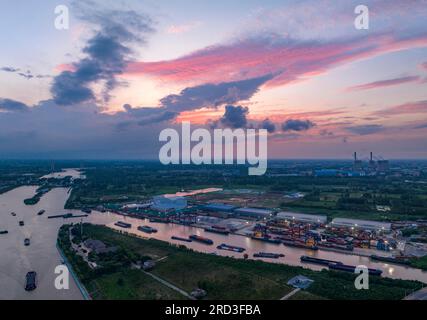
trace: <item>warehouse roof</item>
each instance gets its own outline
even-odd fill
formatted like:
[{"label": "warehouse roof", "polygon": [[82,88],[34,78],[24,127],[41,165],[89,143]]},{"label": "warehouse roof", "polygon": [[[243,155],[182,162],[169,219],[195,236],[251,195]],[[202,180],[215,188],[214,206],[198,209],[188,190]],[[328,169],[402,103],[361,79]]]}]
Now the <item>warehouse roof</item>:
[{"label": "warehouse roof", "polygon": [[234,211],[237,213],[243,213],[254,214],[265,215],[269,215],[273,213],[273,211],[268,209],[263,209],[246,207],[244,208],[239,208]]},{"label": "warehouse roof", "polygon": [[327,217],[322,215],[317,215],[305,214],[290,212],[281,212],[277,213],[277,218],[282,219],[286,219],[299,221],[306,222],[324,223],[327,221]]},{"label": "warehouse roof", "polygon": [[236,208],[235,206],[221,203],[210,203],[203,206],[203,208],[210,210],[228,211],[230,211]]},{"label": "warehouse roof", "polygon": [[365,229],[390,230],[391,228],[391,223],[387,223],[375,221],[365,220],[352,219],[342,218],[336,218],[332,220],[332,225],[345,226],[349,227],[353,227]]}]

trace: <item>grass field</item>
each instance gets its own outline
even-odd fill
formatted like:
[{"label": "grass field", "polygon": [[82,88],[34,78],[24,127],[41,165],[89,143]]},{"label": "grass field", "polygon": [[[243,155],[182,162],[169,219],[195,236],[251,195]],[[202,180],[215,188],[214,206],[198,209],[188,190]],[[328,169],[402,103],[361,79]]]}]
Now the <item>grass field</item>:
[{"label": "grass field", "polygon": [[[292,299],[393,299],[402,299],[408,292],[421,288],[421,283],[413,281],[396,280],[377,277],[370,277],[370,290],[356,290],[354,286],[355,275],[343,272],[337,272],[325,270],[319,272],[298,267],[252,260],[236,259],[195,252],[182,247],[178,247],[158,240],[146,240],[122,234],[102,226],[84,225],[84,233],[86,237],[100,240],[110,245],[117,246],[124,250],[131,259],[137,259],[142,256],[156,260],[161,259],[157,264],[152,273],[185,291],[190,292],[196,288],[201,288],[207,291],[207,299],[279,299],[294,289],[287,285],[288,280],[297,275],[304,275],[315,281],[307,290],[296,294]],[[105,272],[101,270],[93,271],[77,260],[67,246],[65,226],[60,231],[59,242],[75,268],[78,275],[90,292],[94,299],[175,299],[177,293],[160,283],[150,278],[140,270],[133,270],[127,267]]]}]

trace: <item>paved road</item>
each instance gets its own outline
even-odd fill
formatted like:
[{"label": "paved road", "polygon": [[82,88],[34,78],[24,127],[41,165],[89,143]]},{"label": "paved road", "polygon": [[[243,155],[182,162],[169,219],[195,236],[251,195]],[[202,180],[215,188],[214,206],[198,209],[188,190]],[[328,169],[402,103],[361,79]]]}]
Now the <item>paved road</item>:
[{"label": "paved road", "polygon": [[300,288],[297,288],[295,289],[289,293],[285,295],[285,296],[280,299],[281,300],[286,300],[288,299],[295,294],[300,291]]},{"label": "paved road", "polygon": [[419,290],[411,294],[404,298],[404,300],[427,300],[427,287],[424,288]]},{"label": "paved road", "polygon": [[151,273],[143,271],[145,274],[149,276],[158,281],[164,285],[178,292],[188,298],[189,299],[194,300],[196,299],[189,294],[188,293],[163,279]]}]

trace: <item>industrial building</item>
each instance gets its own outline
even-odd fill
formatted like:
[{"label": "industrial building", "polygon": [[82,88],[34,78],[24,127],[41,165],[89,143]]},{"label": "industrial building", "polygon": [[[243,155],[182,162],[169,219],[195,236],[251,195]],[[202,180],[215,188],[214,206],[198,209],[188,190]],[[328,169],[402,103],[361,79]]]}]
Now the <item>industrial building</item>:
[{"label": "industrial building", "polygon": [[263,218],[269,218],[273,215],[274,211],[266,209],[252,208],[247,207],[245,208],[240,208],[233,210],[236,215],[247,217],[260,219]]},{"label": "industrial building", "polygon": [[331,226],[336,227],[340,227],[355,228],[367,230],[388,231],[392,230],[391,229],[391,223],[387,223],[375,221],[362,220],[354,219],[338,218],[336,218],[331,221]]},{"label": "industrial building", "polygon": [[302,222],[307,223],[311,223],[315,224],[318,223],[325,224],[327,221],[327,216],[318,215],[304,214],[297,213],[291,212],[281,212],[277,213],[276,218],[278,220],[285,220]]},{"label": "industrial building", "polygon": [[232,213],[235,208],[236,210],[236,206],[220,203],[210,203],[208,204],[203,206],[202,208],[205,210],[210,211],[223,212],[228,213]]},{"label": "industrial building", "polygon": [[170,196],[162,195],[160,196],[154,196],[153,201],[152,208],[160,211],[164,211],[181,210],[186,208],[187,206],[187,201],[185,197],[175,196]]}]

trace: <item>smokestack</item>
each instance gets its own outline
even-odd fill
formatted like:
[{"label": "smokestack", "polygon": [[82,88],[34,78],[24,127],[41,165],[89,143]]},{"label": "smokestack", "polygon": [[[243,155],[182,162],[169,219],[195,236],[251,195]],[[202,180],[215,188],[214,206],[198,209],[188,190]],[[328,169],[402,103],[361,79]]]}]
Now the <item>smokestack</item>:
[{"label": "smokestack", "polygon": [[354,152],[354,161],[358,160],[357,159],[357,154],[358,153]]},{"label": "smokestack", "polygon": [[373,154],[374,153],[370,152],[370,159],[371,163],[373,159]]}]

